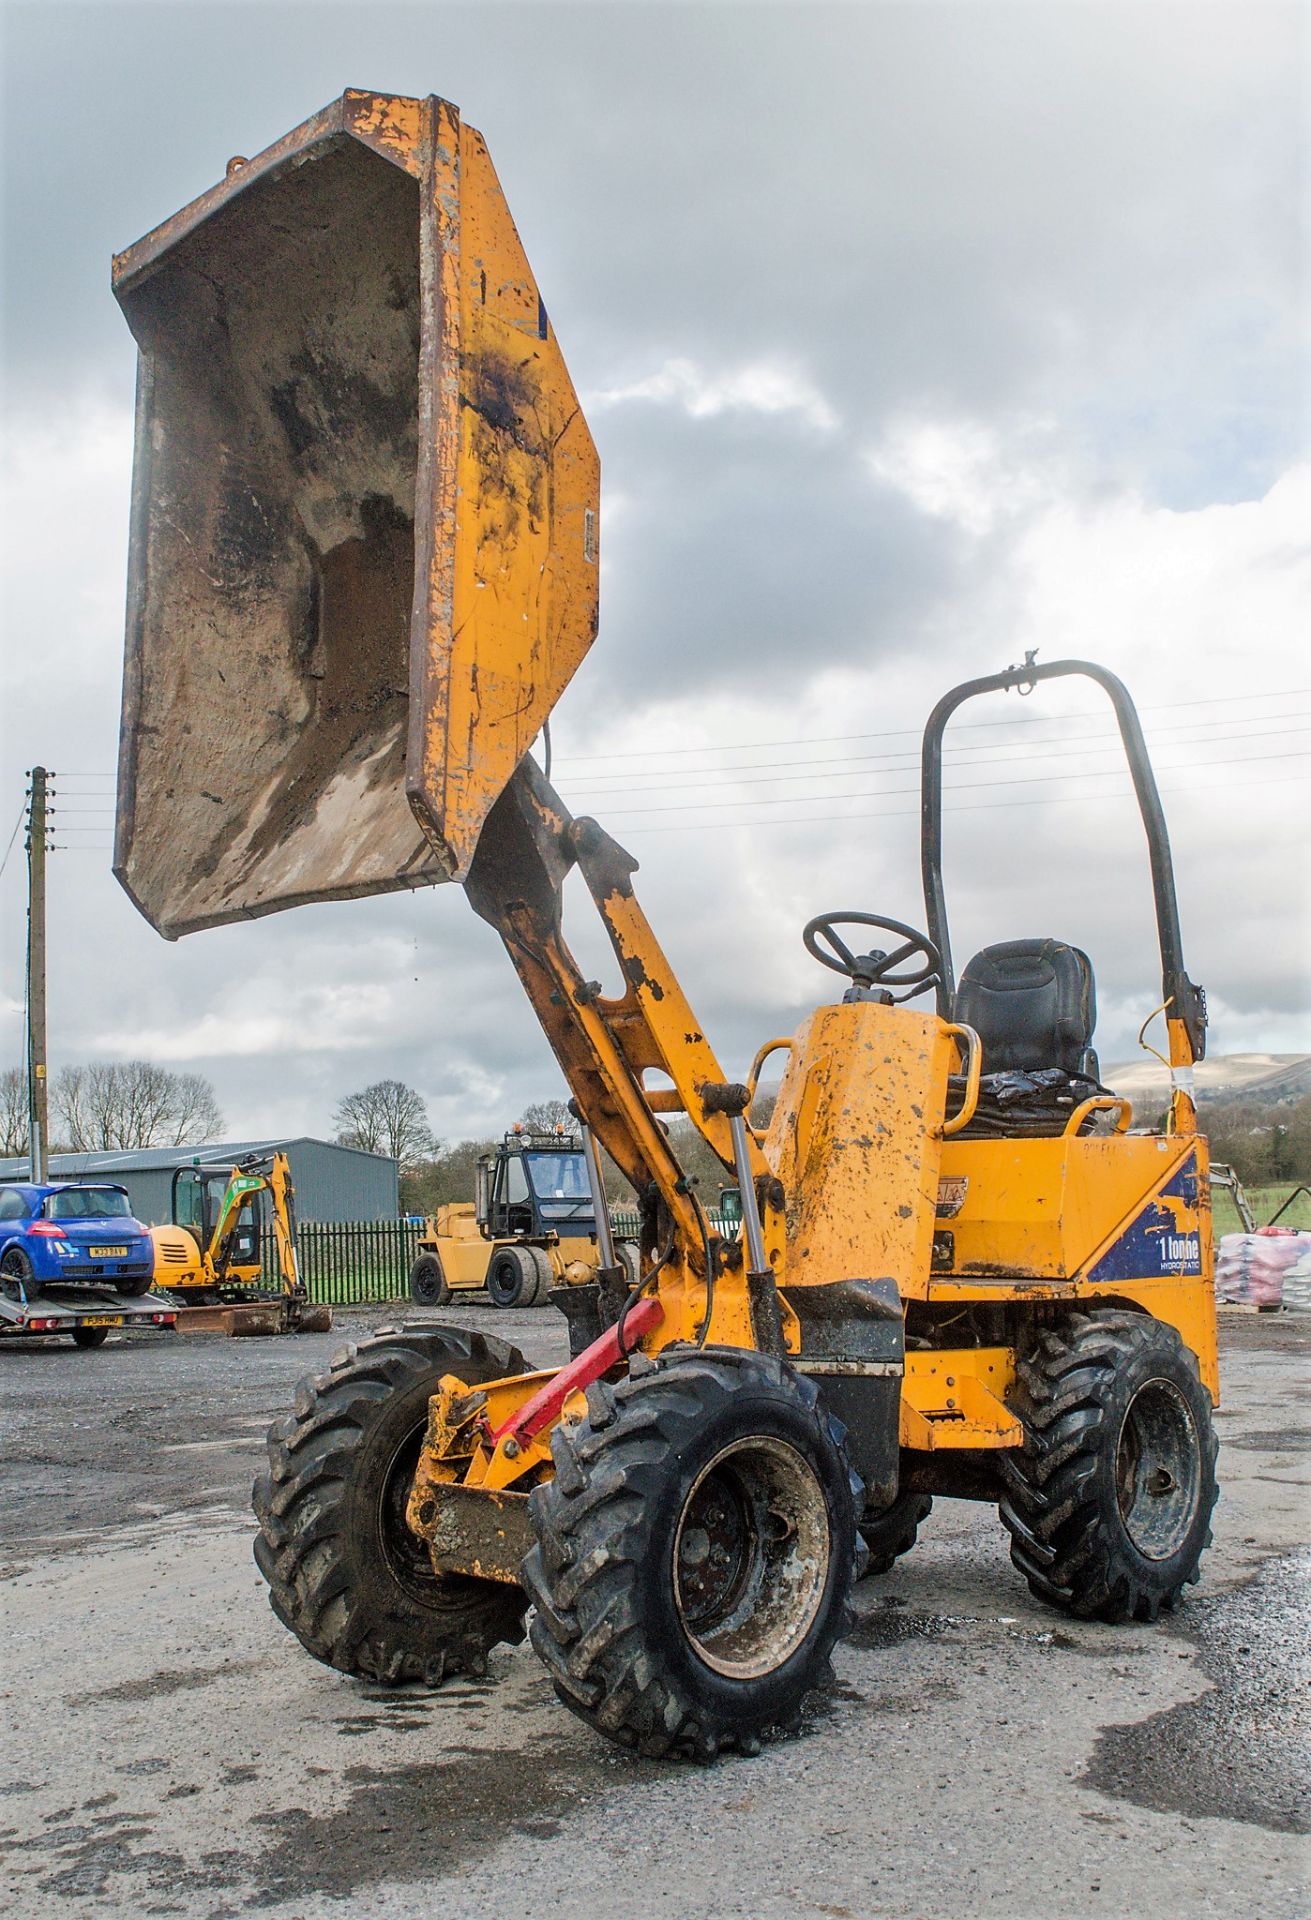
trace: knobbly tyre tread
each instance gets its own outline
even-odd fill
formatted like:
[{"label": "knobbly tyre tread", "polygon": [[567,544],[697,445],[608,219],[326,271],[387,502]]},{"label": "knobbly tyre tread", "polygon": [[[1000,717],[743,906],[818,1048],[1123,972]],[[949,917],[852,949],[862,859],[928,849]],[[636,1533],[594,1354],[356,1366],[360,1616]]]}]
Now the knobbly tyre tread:
[{"label": "knobbly tyre tread", "polygon": [[933,1500],[931,1495],[906,1492],[899,1493],[887,1509],[869,1511],[861,1520],[859,1530],[869,1555],[864,1570],[864,1577],[883,1575],[890,1571],[896,1561],[915,1546],[920,1525],[932,1510]]},{"label": "knobbly tyre tread", "polygon": [[276,1616],[314,1657],[336,1669],[391,1686],[418,1681],[433,1687],[451,1672],[484,1673],[491,1647],[522,1640],[525,1599],[517,1586],[460,1578],[442,1584],[431,1574],[434,1592],[445,1585],[451,1600],[441,1608],[422,1604],[398,1584],[366,1528],[352,1524],[352,1503],[369,1501],[369,1489],[350,1473],[366,1471],[365,1449],[387,1402],[400,1394],[417,1394],[421,1409],[440,1375],[451,1371],[472,1384],[527,1370],[519,1349],[479,1332],[427,1326],[381,1330],[373,1339],[340,1347],[324,1370],[304,1376],[297,1388],[293,1411],[274,1422],[268,1433],[269,1466],[254,1482],[251,1501],[260,1527],[253,1550]]},{"label": "knobbly tyre tread", "polygon": [[[1010,1404],[1025,1426],[1025,1444],[998,1457],[1005,1489],[998,1512],[1011,1537],[1011,1560],[1036,1597],[1075,1616],[1112,1622],[1155,1621],[1162,1610],[1172,1612],[1185,1587],[1199,1581],[1201,1555],[1211,1543],[1210,1515],[1217,1495],[1215,1471],[1218,1446],[1195,1356],[1170,1326],[1145,1314],[1115,1309],[1071,1314],[1059,1327],[1045,1330],[1019,1365]],[[1200,1508],[1181,1565],[1165,1580],[1137,1555],[1108,1499],[1102,1472],[1103,1449],[1115,1446],[1123,1411],[1115,1386],[1138,1356],[1155,1353],[1165,1377],[1190,1380],[1206,1410],[1198,1425],[1203,1454]]]},{"label": "knobbly tyre tread", "polygon": [[814,1383],[776,1360],[749,1350],[711,1348],[636,1359],[628,1376],[613,1385],[601,1380],[588,1389],[586,1420],[559,1424],[551,1438],[555,1477],[533,1489],[530,1507],[538,1542],[522,1564],[521,1579],[533,1606],[529,1634],[563,1704],[618,1744],[645,1756],[708,1762],[729,1748],[755,1755],[764,1740],[797,1730],[805,1693],[831,1677],[831,1648],[853,1619],[847,1601],[856,1567],[841,1569],[841,1515],[835,1529],[834,1602],[811,1628],[811,1640],[793,1656],[803,1671],[784,1713],[760,1720],[745,1712],[725,1715],[673,1670],[668,1654],[645,1634],[635,1606],[635,1589],[649,1577],[649,1518],[653,1497],[699,1425],[752,1384],[783,1391],[821,1423],[846,1479],[853,1561],[864,1556],[854,1523],[863,1506],[863,1488],[845,1453],[845,1429],[824,1407]]}]

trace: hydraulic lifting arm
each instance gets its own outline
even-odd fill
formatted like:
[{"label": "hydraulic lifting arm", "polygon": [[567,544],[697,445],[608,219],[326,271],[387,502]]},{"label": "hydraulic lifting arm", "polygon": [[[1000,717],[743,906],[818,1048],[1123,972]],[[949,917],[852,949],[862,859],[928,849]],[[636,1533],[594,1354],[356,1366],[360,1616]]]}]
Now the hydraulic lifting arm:
[{"label": "hydraulic lifting arm", "polygon": [[[796,1321],[773,1282],[786,1250],[783,1195],[745,1118],[749,1090],[728,1082],[634,894],[631,879],[637,863],[593,820],[574,820],[530,757],[523,761],[487,819],[465,888],[474,909],[499,932],[574,1095],[581,1117],[639,1193],[645,1263],[658,1262],[664,1318],[647,1343],[656,1348],[678,1338],[777,1348],[797,1345]],[[742,1251],[713,1233],[659,1116],[684,1113],[742,1187],[747,1208],[754,1200],[763,1259],[744,1272]],[[577,865],[612,944],[625,986],[619,998],[608,998],[582,974],[562,936],[563,879]]]}]

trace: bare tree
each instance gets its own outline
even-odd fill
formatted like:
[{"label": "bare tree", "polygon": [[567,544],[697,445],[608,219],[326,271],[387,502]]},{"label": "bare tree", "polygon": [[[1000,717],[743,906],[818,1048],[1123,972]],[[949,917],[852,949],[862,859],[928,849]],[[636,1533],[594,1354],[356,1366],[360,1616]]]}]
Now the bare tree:
[{"label": "bare tree", "polygon": [[223,1120],[211,1083],[202,1074],[177,1075],[151,1062],[136,1060],[63,1067],[53,1084],[53,1105],[64,1135],[73,1152],[103,1151],[200,1142],[222,1132]]},{"label": "bare tree", "polygon": [[553,1133],[557,1127],[570,1134],[578,1133],[578,1124],[571,1113],[567,1099],[551,1098],[530,1103],[521,1114],[521,1123],[525,1130],[543,1133]]},{"label": "bare tree", "polygon": [[0,1152],[8,1156],[15,1156],[26,1152],[28,1145],[28,1094],[27,1075],[21,1067],[11,1067],[0,1073]]},{"label": "bare tree", "polygon": [[390,1155],[405,1172],[439,1150],[420,1094],[398,1080],[388,1078],[342,1098],[332,1118],[339,1143],[365,1151]]},{"label": "bare tree", "polygon": [[212,1083],[204,1075],[190,1073],[175,1076],[173,1107],[170,1119],[171,1145],[198,1144],[218,1139],[224,1130],[224,1117],[218,1103]]}]

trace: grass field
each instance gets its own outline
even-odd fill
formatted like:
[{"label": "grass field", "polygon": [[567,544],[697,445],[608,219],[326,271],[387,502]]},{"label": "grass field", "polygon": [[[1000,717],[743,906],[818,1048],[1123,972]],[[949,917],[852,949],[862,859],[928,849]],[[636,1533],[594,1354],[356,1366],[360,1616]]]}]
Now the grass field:
[{"label": "grass field", "polygon": [[[1254,1219],[1258,1227],[1265,1225],[1292,1191],[1296,1183],[1277,1186],[1249,1187],[1245,1189]],[[1221,1190],[1214,1190],[1214,1219],[1216,1236],[1242,1231],[1241,1223],[1228,1193]],[[1303,1192],[1280,1220],[1279,1224],[1311,1232],[1311,1198]]]}]

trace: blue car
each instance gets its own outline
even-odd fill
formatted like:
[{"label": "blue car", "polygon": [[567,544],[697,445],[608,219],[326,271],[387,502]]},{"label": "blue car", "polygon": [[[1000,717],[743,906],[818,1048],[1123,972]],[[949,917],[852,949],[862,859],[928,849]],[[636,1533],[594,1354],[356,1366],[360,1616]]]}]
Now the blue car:
[{"label": "blue car", "polygon": [[154,1267],[153,1246],[147,1229],[131,1215],[127,1190],[111,1184],[59,1182],[40,1185],[28,1183],[0,1183],[0,1289],[12,1299],[32,1299],[45,1285],[86,1283],[112,1287],[126,1297],[145,1295],[152,1285]]}]

